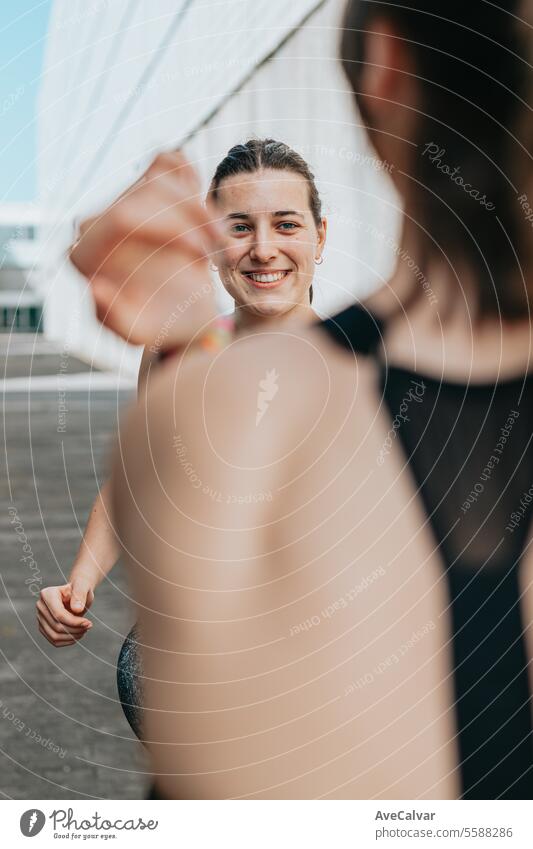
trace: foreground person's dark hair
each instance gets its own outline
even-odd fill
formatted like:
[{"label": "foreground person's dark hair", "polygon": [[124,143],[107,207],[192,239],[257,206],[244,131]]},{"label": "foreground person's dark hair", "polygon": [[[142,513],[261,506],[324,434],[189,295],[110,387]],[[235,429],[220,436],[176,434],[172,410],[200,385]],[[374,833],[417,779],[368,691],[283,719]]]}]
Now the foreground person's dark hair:
[{"label": "foreground person's dark hair", "polygon": [[[234,175],[244,173],[254,173],[261,169],[272,169],[292,172],[304,178],[308,184],[310,209],[317,227],[321,225],[322,215],[322,209],[320,197],[316,185],[314,175],[303,157],[288,145],[270,138],[264,139],[251,139],[243,144],[236,145],[230,149],[215,171],[209,190],[212,197],[216,202],[218,189],[223,180]],[[310,286],[310,303],[313,299],[313,290]]]},{"label": "foreground person's dark hair", "polygon": [[[415,141],[418,146],[411,175],[410,201],[417,218],[422,256],[436,255],[439,250],[457,271],[458,261],[464,261],[475,280],[477,316],[498,315],[511,319],[529,315],[529,294],[522,274],[530,272],[531,229],[520,200],[527,191],[531,175],[532,121],[530,104],[531,84],[531,29],[519,18],[527,13],[531,19],[531,0],[408,0],[350,0],[346,11],[342,45],[343,65],[357,98],[365,123],[370,124],[359,89],[361,63],[365,61],[366,30],[371,30],[378,19],[389,23],[413,52],[420,102]],[[449,176],[454,170],[472,188],[473,196]]]}]

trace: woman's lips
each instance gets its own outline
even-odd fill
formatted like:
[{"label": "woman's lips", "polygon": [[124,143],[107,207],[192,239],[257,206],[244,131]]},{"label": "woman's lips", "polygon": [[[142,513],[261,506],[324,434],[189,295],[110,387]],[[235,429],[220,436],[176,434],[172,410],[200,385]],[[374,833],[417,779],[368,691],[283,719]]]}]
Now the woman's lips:
[{"label": "woman's lips", "polygon": [[283,284],[290,271],[286,270],[280,270],[276,271],[263,272],[254,272],[250,271],[246,272],[241,272],[248,282],[250,282],[254,287],[262,289],[270,289],[275,288]]}]

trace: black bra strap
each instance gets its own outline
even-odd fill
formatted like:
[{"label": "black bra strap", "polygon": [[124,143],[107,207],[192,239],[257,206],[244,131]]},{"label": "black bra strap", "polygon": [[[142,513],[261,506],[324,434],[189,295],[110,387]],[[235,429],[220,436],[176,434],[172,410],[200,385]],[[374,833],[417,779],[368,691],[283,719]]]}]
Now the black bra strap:
[{"label": "black bra strap", "polygon": [[321,322],[319,326],[329,333],[331,337],[343,347],[355,353],[368,354],[374,354],[383,337],[384,322],[366,309],[358,305],[352,305],[336,315]]}]

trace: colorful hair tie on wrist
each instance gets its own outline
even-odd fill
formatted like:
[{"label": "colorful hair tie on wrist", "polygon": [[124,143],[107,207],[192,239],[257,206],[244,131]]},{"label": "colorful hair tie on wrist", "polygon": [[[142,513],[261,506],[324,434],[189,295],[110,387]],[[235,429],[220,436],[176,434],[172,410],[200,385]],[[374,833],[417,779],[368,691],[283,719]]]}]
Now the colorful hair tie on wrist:
[{"label": "colorful hair tie on wrist", "polygon": [[197,344],[204,350],[215,353],[228,345],[231,341],[233,337],[235,329],[235,321],[233,316],[220,316],[213,322],[211,327],[200,338]]},{"label": "colorful hair tie on wrist", "polygon": [[212,323],[207,331],[187,346],[178,346],[161,351],[159,355],[160,361],[165,361],[176,354],[182,354],[191,349],[198,348],[212,353],[216,353],[224,348],[232,341],[235,330],[235,321],[233,316],[218,316]]}]

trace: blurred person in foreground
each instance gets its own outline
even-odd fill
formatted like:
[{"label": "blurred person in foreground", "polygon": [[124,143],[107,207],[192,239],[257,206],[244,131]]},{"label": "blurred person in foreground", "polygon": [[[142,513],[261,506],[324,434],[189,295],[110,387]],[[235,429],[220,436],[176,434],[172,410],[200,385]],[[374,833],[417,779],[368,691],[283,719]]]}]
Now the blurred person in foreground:
[{"label": "blurred person in foreground", "polygon": [[[413,0],[409,3],[351,0],[345,14],[341,59],[374,147],[392,174],[404,206],[402,242],[394,275],[371,298],[314,327],[296,331],[270,328],[229,346],[217,357],[166,358],[142,403],[129,415],[114,464],[114,504],[117,524],[134,585],[143,636],[146,677],[146,726],[157,795],[168,798],[531,798],[533,785],[532,715],[533,557],[529,544],[533,473],[530,297],[533,290],[531,226],[524,205],[532,196],[531,1],[501,3]],[[151,291],[174,269],[167,296],[175,300],[207,277],[208,256],[217,251],[217,216],[196,203],[192,169],[177,155],[160,177],[175,215],[140,238],[135,227],[150,209],[150,198],[134,195],[101,219],[101,237],[82,245],[72,259],[90,279],[103,321],[128,336],[135,315],[138,336],[148,343],[161,319],[151,308]],[[209,303],[184,316],[167,346],[177,353],[202,326]],[[208,490],[192,488],[183,458]],[[260,491],[273,492],[268,504],[244,499]]]}]

